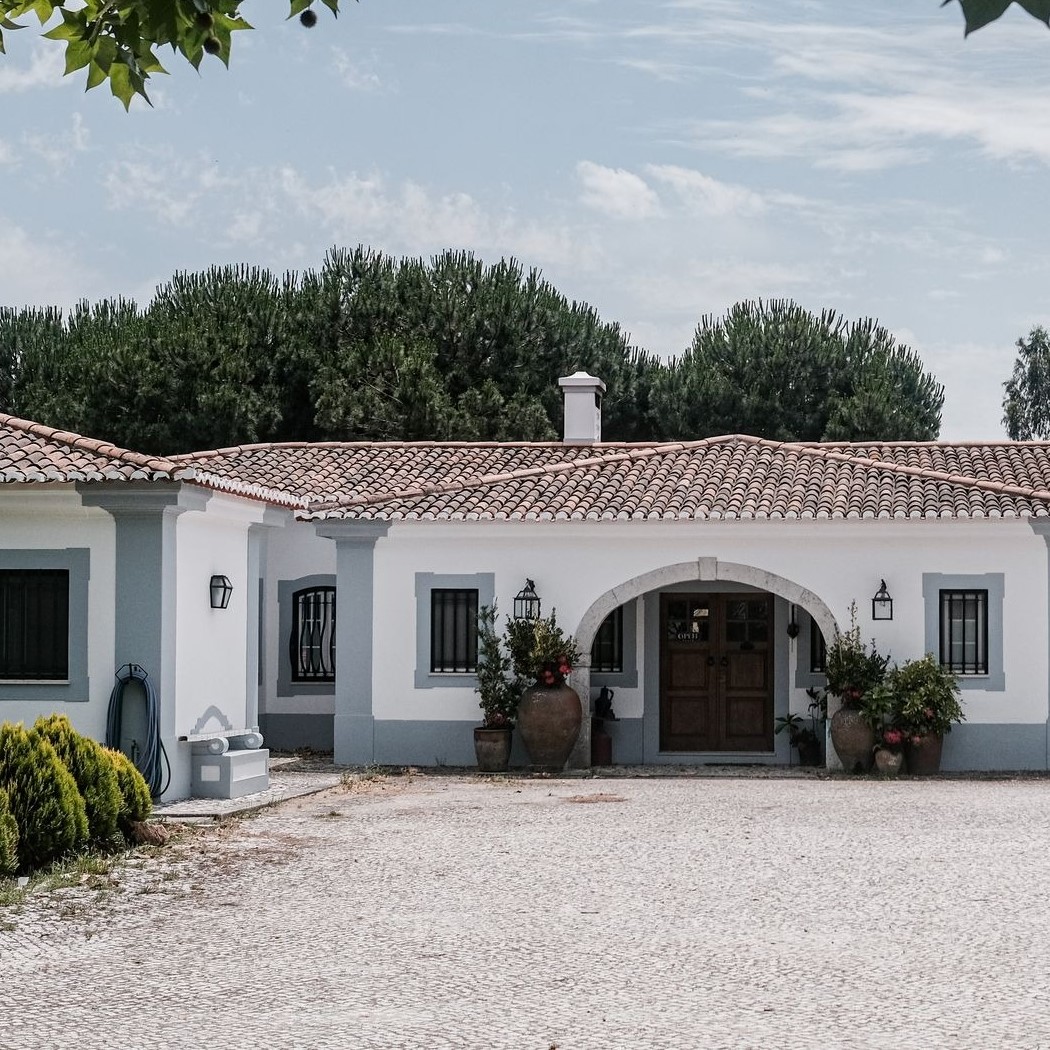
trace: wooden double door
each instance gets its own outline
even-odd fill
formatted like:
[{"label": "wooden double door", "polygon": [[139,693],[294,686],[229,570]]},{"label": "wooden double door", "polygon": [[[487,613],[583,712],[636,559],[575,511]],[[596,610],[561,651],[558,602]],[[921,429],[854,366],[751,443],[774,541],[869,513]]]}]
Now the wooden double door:
[{"label": "wooden double door", "polygon": [[773,602],[770,594],[752,592],[727,594],[661,594],[661,644],[660,751],[773,751]]}]

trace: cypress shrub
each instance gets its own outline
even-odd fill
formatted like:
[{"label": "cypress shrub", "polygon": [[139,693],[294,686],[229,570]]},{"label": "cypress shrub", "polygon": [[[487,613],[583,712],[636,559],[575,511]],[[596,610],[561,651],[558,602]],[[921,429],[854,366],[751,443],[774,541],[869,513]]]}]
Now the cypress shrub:
[{"label": "cypress shrub", "polygon": [[26,730],[22,724],[4,723],[0,728],[0,785],[8,794],[10,809],[18,828],[19,868],[30,869],[45,865],[81,848],[89,838],[85,804],[74,779],[48,740],[35,730]]},{"label": "cypress shrub", "polygon": [[34,725],[34,730],[47,738],[74,778],[85,803],[90,842],[97,844],[107,844],[118,834],[118,817],[123,800],[116,772],[103,747],[94,740],[77,732],[66,715],[53,714],[47,717],[41,716]]},{"label": "cypress shrub", "polygon": [[0,787],[0,876],[7,875],[12,875],[18,870],[18,827],[14,817],[10,811],[8,793]]},{"label": "cypress shrub", "polygon": [[117,750],[103,749],[115,772],[122,798],[118,819],[121,830],[126,833],[131,822],[146,820],[152,811],[152,800],[148,786],[142,775],[127,756]]}]

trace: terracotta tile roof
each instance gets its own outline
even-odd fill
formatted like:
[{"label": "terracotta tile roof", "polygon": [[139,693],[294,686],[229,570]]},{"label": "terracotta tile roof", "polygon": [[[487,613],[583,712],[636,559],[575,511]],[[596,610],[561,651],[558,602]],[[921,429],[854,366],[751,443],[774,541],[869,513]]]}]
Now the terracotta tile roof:
[{"label": "terracotta tile roof", "polygon": [[63,431],[0,413],[0,481],[19,482],[129,480],[177,480],[181,468],[169,459],[148,456],[122,449],[106,442]]},{"label": "terracotta tile roof", "polygon": [[737,434],[684,443],[569,445],[556,443],[343,443],[254,445],[171,458],[200,484],[296,507],[302,519],[455,520],[792,519],[1046,517],[1050,512],[1050,443],[779,443]]}]

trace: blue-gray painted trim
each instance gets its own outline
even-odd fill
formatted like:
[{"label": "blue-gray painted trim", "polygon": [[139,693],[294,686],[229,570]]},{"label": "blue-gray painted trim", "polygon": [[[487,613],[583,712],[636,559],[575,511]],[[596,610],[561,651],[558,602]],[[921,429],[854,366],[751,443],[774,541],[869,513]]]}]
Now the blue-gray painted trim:
[{"label": "blue-gray painted trim", "polygon": [[321,751],[332,751],[334,747],[334,715],[328,714],[261,713],[259,721],[260,730],[266,743],[271,749],[291,751],[300,748],[309,748]]},{"label": "blue-gray painted trim", "polygon": [[643,763],[644,757],[643,737],[644,729],[642,718],[621,718],[614,722],[605,722],[603,726],[612,739],[612,757],[614,765],[638,765]]},{"label": "blue-gray painted trim", "polygon": [[63,569],[68,571],[68,611],[67,680],[63,682],[45,681],[20,683],[0,683],[0,701],[29,701],[60,704],[89,702],[90,698],[90,685],[88,673],[88,649],[90,548],[65,548],[30,550],[0,550],[0,569]]},{"label": "blue-gray painted trim", "polygon": [[336,761],[351,764],[368,764],[374,761],[374,741],[372,707],[373,671],[374,565],[375,544],[389,529],[389,523],[322,522],[316,528],[317,534],[336,541],[336,584],[339,609],[336,626],[337,667],[335,689],[334,752]]},{"label": "blue-gray painted trim", "polygon": [[1003,657],[1003,610],[1005,587],[1003,573],[970,574],[952,574],[922,573],[922,582],[925,616],[925,651],[939,658],[940,636],[940,590],[955,590],[983,589],[988,591],[987,617],[987,643],[988,675],[957,675],[960,689],[996,692],[1006,691]]},{"label": "blue-gray painted trim", "polygon": [[618,672],[598,672],[591,669],[591,688],[599,688],[603,686],[625,688],[636,688],[638,684],[637,651],[637,600],[631,600],[623,604],[622,625],[622,670]]},{"label": "blue-gray painted trim", "polygon": [[797,607],[796,622],[799,627],[799,632],[795,640],[796,660],[795,687],[802,689],[823,689],[827,682],[825,673],[817,673],[810,670],[810,659],[812,632],[819,629],[810,614],[799,606]]},{"label": "blue-gray painted trim", "polygon": [[[1046,565],[1047,577],[1047,623],[1048,635],[1050,635],[1050,521],[1029,519],[1030,526],[1035,534],[1042,537],[1048,554]],[[1047,695],[1048,700],[1047,717],[1045,724],[1045,758],[1046,768],[1050,769],[1050,668],[1048,668]],[[1050,651],[1050,637],[1048,637],[1048,651]]]},{"label": "blue-gray painted trim", "polygon": [[245,726],[254,726],[258,724],[259,701],[262,653],[262,578],[266,557],[268,530],[267,526],[249,525],[247,539],[246,612]]},{"label": "blue-gray painted trim", "polygon": [[[444,720],[423,721],[417,720],[381,720],[375,720],[375,763],[381,765],[398,765],[475,767],[476,761],[473,740],[473,730],[480,721]],[[510,762],[512,768],[523,768],[530,764],[519,734],[514,732]]]},{"label": "blue-gray painted trim", "polygon": [[415,574],[416,622],[416,659],[414,681],[416,689],[449,688],[473,688],[478,681],[474,673],[463,674],[431,673],[429,669],[431,662],[431,592],[435,589],[477,589],[479,608],[492,605],[495,599],[494,573],[456,574],[439,574],[420,572]]},{"label": "blue-gray painted trim", "polygon": [[1046,728],[1044,723],[1022,724],[996,723],[963,723],[954,727],[944,738],[941,769],[945,771],[991,771],[1044,770],[1048,768],[1046,746]]},{"label": "blue-gray painted trim", "polygon": [[[293,595],[300,590],[331,586],[335,588],[337,581],[336,576],[331,574],[314,574],[294,580],[278,580],[277,585],[278,617],[278,670],[277,695],[281,697],[303,695],[335,695],[335,682],[293,682],[289,644],[293,619]],[[339,593],[337,588],[336,601],[338,606]],[[339,650],[337,636],[337,667]],[[337,608],[336,624],[338,629],[338,612]]]},{"label": "blue-gray painted trim", "polygon": [[[647,593],[644,597],[644,647],[645,657],[643,715],[643,761],[647,764],[711,764],[744,762],[752,764],[789,764],[791,745],[784,734],[774,735],[772,752],[662,752],[659,747],[660,735],[660,595],[669,592],[730,594],[735,593],[766,593],[753,586],[722,581],[710,583],[699,581],[695,584],[683,583]],[[786,631],[787,619],[787,601],[774,595],[773,639],[774,648],[773,719],[788,713],[790,701],[789,689],[790,671]]]}]

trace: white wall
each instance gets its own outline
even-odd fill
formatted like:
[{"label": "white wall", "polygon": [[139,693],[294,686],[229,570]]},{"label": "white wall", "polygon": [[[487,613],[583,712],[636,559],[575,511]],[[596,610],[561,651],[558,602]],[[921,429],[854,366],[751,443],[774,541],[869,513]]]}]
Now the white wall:
[{"label": "white wall", "polygon": [[0,548],[7,550],[46,550],[70,548],[88,548],[90,552],[90,578],[88,592],[88,664],[89,690],[84,702],[56,701],[45,684],[34,688],[40,690],[40,700],[0,701],[0,721],[21,721],[29,725],[39,717],[57,711],[65,712],[79,731],[103,741],[109,695],[114,683],[113,666],[115,619],[115,531],[112,517],[102,510],[82,507],[73,485],[57,485],[4,486],[4,497],[0,505]]},{"label": "white wall", "polygon": [[[246,710],[246,693],[249,590],[257,587],[257,580],[248,580],[248,528],[262,518],[263,505],[213,494],[204,511],[180,514],[176,526],[176,733],[180,735],[222,729],[221,721],[208,715],[209,707],[217,708],[234,729],[245,729],[255,721]],[[229,577],[233,590],[227,610],[210,608],[209,582],[213,573]]]},{"label": "white wall", "polygon": [[[965,691],[963,697],[969,722],[1039,723],[1047,719],[1047,547],[1023,520],[917,521],[725,522],[646,521],[586,523],[396,523],[375,550],[375,647],[372,708],[376,719],[478,719],[477,697],[469,688],[415,690],[415,572],[450,574],[493,572],[499,607],[506,613],[527,576],[534,580],[546,613],[556,606],[560,625],[574,632],[587,608],[607,590],[660,567],[707,557],[753,566],[804,586],[822,598],[842,626],[848,625],[849,603],[856,599],[862,633],[898,661],[922,656],[926,642],[922,574],[1005,574],[1004,631],[1005,692]],[[870,617],[870,599],[884,577],[894,600],[894,621],[874,623]],[[617,714],[624,718],[640,714],[641,695],[617,695]],[[795,703],[805,708],[805,694],[800,692]]]}]

